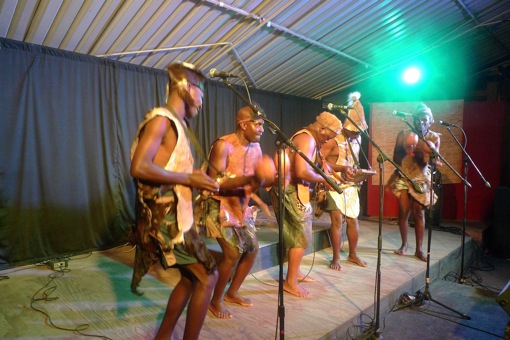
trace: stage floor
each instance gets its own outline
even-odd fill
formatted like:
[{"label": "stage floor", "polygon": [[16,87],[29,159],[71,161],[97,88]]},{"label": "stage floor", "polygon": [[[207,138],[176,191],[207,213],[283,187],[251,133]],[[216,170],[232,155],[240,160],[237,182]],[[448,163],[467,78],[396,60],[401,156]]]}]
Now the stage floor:
[{"label": "stage floor", "polygon": [[[9,279],[0,280],[0,338],[83,338],[87,335],[115,339],[146,339],[153,338],[163,315],[169,294],[179,277],[175,268],[165,271],[157,266],[143,279],[140,288],[144,295],[138,296],[129,292],[134,251],[129,245],[105,251],[71,257],[64,272],[53,272],[45,265],[12,268],[0,272]],[[361,220],[358,255],[368,262],[368,267],[363,268],[346,261],[347,244],[345,234],[342,249],[342,271],[329,269],[332,248],[312,249],[303,259],[301,269],[317,282],[301,284],[312,293],[310,297],[300,298],[284,293],[283,300],[285,338],[290,339],[350,338],[360,333],[359,325],[365,327],[374,320],[378,308],[381,317],[394,306],[403,292],[415,292],[425,287],[426,263],[414,257],[414,229],[409,229],[410,248],[407,256],[398,256],[392,252],[401,245],[398,227],[394,222],[386,221],[381,225],[380,299],[376,299],[376,274],[378,254],[378,221]],[[241,294],[253,299],[253,307],[227,305],[234,318],[227,320],[217,319],[209,311],[201,333],[201,339],[279,339],[278,294],[279,265],[254,271],[249,275],[241,288]],[[452,272],[459,272],[461,261],[461,234],[432,229],[429,278],[432,282]],[[262,247],[270,247],[277,239],[278,229],[271,218],[260,216],[259,232]],[[315,237],[324,237],[329,217],[325,215],[314,223]],[[181,339],[185,318],[183,313],[172,339]],[[466,263],[472,249],[472,239],[466,236],[464,248]],[[462,301],[451,307],[462,312]],[[262,256],[272,256],[276,251],[261,252]],[[459,230],[454,226],[442,230]],[[425,251],[428,238],[425,233]]]}]

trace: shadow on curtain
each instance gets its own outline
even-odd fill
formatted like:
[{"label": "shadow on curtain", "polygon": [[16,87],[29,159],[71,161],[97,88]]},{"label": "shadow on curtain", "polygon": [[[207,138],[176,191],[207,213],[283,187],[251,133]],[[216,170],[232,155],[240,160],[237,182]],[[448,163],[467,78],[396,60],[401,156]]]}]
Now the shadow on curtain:
[{"label": "shadow on curtain", "polygon": [[[0,135],[0,269],[14,266],[41,262],[52,258],[109,248],[126,242],[129,228],[134,219],[134,190],[129,172],[129,157],[131,143],[139,123],[147,111],[156,106],[164,105],[167,76],[165,70],[153,69],[1,38],[0,43],[0,111],[1,116]],[[221,82],[208,81],[204,97],[204,111],[191,123],[205,153],[217,137],[234,131],[234,114],[245,104]],[[293,131],[312,122],[322,109],[319,101],[254,90],[250,90],[251,96],[271,120],[290,136]],[[266,129],[260,145],[265,153],[272,154],[276,137]],[[203,161],[200,152],[196,152],[196,168]]]}]

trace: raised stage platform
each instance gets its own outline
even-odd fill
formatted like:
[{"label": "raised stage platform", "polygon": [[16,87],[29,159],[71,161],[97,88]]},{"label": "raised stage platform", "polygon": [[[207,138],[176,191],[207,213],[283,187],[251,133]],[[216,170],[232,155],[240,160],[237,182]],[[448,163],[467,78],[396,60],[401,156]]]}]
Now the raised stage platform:
[{"label": "raised stage platform", "polygon": [[[113,339],[152,339],[163,315],[170,291],[178,279],[178,272],[173,269],[165,272],[157,266],[143,279],[140,289],[145,294],[140,297],[129,292],[134,252],[130,245],[105,251],[69,258],[68,267],[63,273],[52,272],[46,265],[24,267],[0,271],[10,279],[0,280],[0,338],[83,338],[79,333]],[[346,261],[347,239],[344,234],[341,272],[328,268],[332,256],[327,231],[330,217],[326,214],[314,222],[314,246],[303,259],[301,271],[317,281],[312,283],[302,283],[311,293],[311,297],[299,298],[286,293],[283,298],[285,339],[346,339],[360,334],[375,317],[377,250],[379,220],[360,220],[359,256],[368,262],[368,267],[363,268]],[[227,305],[234,318],[227,320],[217,319],[209,312],[200,335],[202,339],[279,339],[278,310],[278,281],[279,270],[277,252],[278,229],[273,217],[259,215],[258,236],[261,247],[257,263],[241,288],[241,293],[252,299],[254,307]],[[392,221],[385,221],[382,226],[381,278],[379,307],[381,319],[397,303],[402,292],[415,292],[425,287],[426,263],[414,258],[414,228],[409,230],[410,247],[408,256],[399,256],[392,253],[400,244],[398,226]],[[430,275],[431,282],[440,279],[451,272],[458,273],[460,269],[461,234],[439,231],[434,228],[432,233]],[[471,237],[465,237],[465,266],[468,266],[473,244]],[[179,321],[173,339],[181,339],[185,320],[184,314]],[[36,300],[31,306],[47,314],[51,319],[47,320],[47,316],[30,308],[32,298],[42,298],[45,292],[49,300]],[[449,306],[463,313],[460,300],[459,306]],[[426,251],[427,232],[424,239]],[[211,249],[218,247],[212,242]],[[50,323],[63,329],[53,328]],[[459,231],[454,225],[450,229]]]}]

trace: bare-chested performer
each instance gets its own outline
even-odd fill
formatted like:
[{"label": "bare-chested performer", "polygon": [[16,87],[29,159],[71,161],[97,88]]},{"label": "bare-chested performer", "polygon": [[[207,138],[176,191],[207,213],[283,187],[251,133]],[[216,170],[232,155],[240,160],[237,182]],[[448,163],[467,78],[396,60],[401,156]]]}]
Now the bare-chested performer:
[{"label": "bare-chested performer", "polygon": [[[220,178],[220,193],[206,199],[203,204],[203,216],[205,216],[206,236],[216,238],[222,250],[223,255],[218,264],[219,268],[219,277],[208,309],[218,318],[232,318],[232,314],[224,305],[224,301],[248,307],[253,305],[251,300],[239,294],[239,289],[252,267],[258,251],[259,246],[255,231],[255,222],[252,210],[248,205],[252,193],[260,186],[261,180],[255,176],[255,169],[262,157],[262,153],[259,142],[264,131],[262,119],[258,118],[251,108],[247,106],[240,109],[236,116],[237,127],[235,133],[223,136],[214,142],[209,156],[209,166],[207,172],[212,178]],[[225,294],[225,288],[234,271],[232,280],[228,289]],[[229,191],[231,195],[226,197]]]},{"label": "bare-chested performer", "polygon": [[[282,198],[285,211],[283,225],[284,246],[288,251],[288,271],[283,287],[286,292],[299,297],[309,296],[309,291],[299,285],[299,281],[314,281],[301,273],[300,266],[306,248],[311,244],[312,236],[312,207],[310,201],[310,184],[315,183],[322,183],[328,187],[326,180],[311,167],[300,155],[296,154],[294,150],[289,148],[286,152],[285,162],[289,168],[288,183],[284,189]],[[313,123],[295,133],[291,138],[296,147],[308,158],[313,161],[321,168],[327,165],[321,164],[320,146],[327,141],[336,137],[341,130],[342,125],[339,119],[329,112],[322,112]],[[271,190],[271,202],[277,218],[280,219],[278,189],[274,186]]]}]

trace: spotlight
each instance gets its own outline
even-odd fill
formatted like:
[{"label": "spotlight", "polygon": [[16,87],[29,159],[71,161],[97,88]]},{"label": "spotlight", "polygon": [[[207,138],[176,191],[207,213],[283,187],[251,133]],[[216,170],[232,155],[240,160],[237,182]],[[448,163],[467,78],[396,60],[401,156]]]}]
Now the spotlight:
[{"label": "spotlight", "polygon": [[408,84],[414,84],[418,82],[420,80],[421,76],[421,71],[416,67],[411,67],[407,69],[406,69],[403,74],[403,80]]}]

